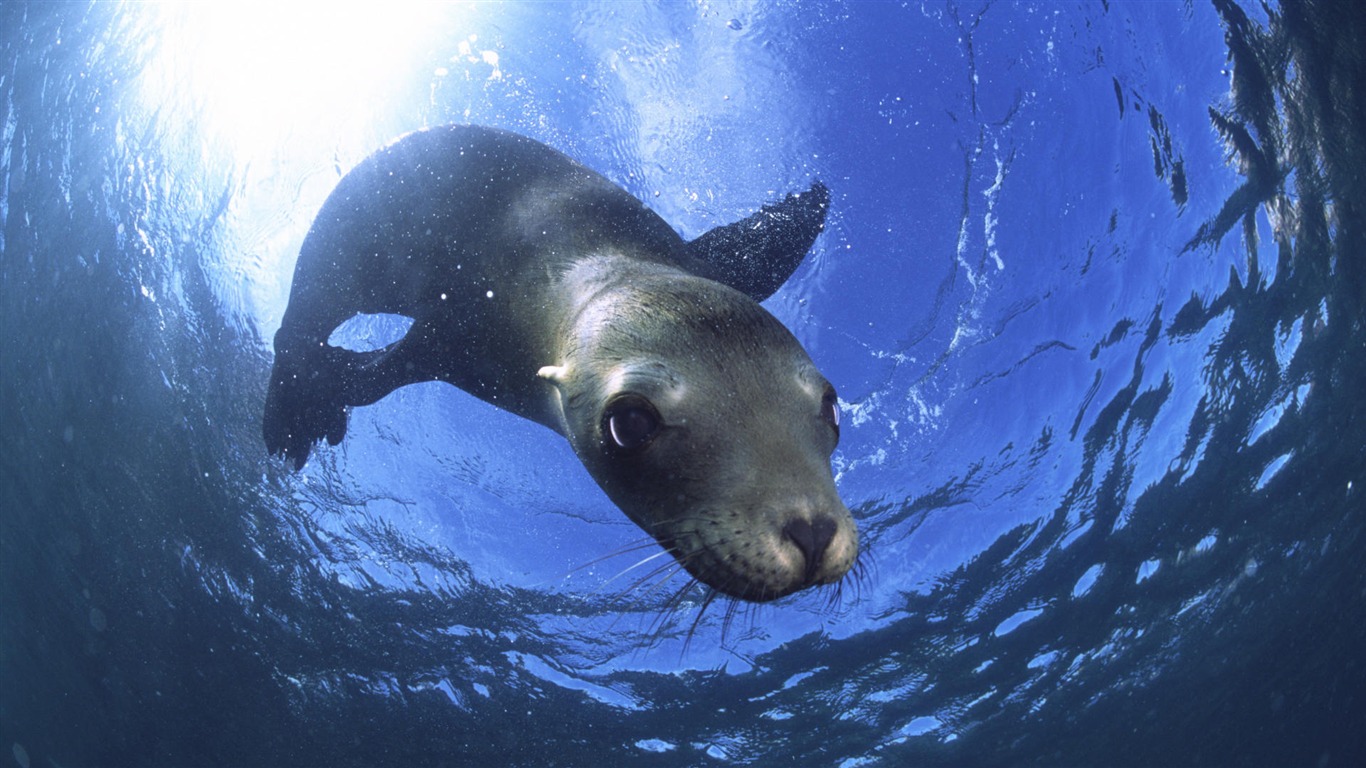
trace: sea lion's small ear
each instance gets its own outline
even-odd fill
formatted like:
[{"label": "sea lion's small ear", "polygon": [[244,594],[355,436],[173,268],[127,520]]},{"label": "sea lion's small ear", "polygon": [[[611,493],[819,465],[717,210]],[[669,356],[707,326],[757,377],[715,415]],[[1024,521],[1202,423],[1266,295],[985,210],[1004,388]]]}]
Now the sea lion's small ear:
[{"label": "sea lion's small ear", "polygon": [[553,413],[556,418],[556,424],[550,425],[574,443],[573,432],[570,428],[567,415],[565,411],[565,401],[568,396],[564,390],[568,381],[569,371],[568,366],[562,365],[542,366],[537,372],[537,377],[547,381],[555,387]]},{"label": "sea lion's small ear", "polygon": [[537,373],[537,377],[547,380],[558,388],[563,386],[568,377],[568,367],[562,366],[544,366],[539,369]]}]

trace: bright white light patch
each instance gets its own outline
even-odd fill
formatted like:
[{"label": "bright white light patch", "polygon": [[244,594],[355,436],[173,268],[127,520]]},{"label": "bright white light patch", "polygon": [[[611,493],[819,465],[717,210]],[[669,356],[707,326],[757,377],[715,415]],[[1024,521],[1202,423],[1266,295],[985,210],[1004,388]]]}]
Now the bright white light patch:
[{"label": "bright white light patch", "polygon": [[209,265],[222,302],[255,319],[267,339],[284,313],[294,260],[310,220],[343,173],[388,141],[420,126],[441,64],[449,64],[456,40],[478,40],[468,27],[477,23],[473,3],[397,2],[380,3],[246,2],[168,2],[124,5],[131,27],[146,39],[147,60],[137,83],[149,123],[175,176],[202,185],[206,199],[228,201],[216,221],[226,263]]},{"label": "bright white light patch", "polygon": [[231,145],[240,159],[268,157],[284,138],[295,140],[335,135],[341,127],[367,124],[392,104],[424,56],[431,53],[430,37],[451,14],[466,14],[470,6],[421,2],[349,3],[170,2],[156,5],[156,28],[161,32],[157,53],[146,74],[148,87],[161,95],[160,101],[183,100],[196,107],[202,126]]}]

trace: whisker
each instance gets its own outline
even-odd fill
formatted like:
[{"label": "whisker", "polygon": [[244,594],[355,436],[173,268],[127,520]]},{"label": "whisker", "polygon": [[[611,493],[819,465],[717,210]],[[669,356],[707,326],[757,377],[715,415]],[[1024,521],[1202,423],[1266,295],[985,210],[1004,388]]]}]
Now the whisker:
[{"label": "whisker", "polygon": [[[687,573],[686,569],[682,563],[678,563],[679,567],[672,570],[658,578],[655,583],[646,588],[645,594],[653,594],[680,572]],[[690,582],[695,582],[695,579],[689,575],[688,578]]]},{"label": "whisker", "polygon": [[564,575],[567,577],[601,562],[629,553],[647,549],[658,544],[653,538],[644,538],[619,549],[600,556],[574,567]]},{"label": "whisker", "polygon": [[663,607],[665,611],[670,612],[677,610],[681,603],[684,596],[695,586],[700,582],[694,577],[690,577],[683,587],[671,594],[665,603]]},{"label": "whisker", "polygon": [[705,614],[707,609],[717,597],[720,593],[712,588],[703,600],[697,611],[696,616],[686,632],[682,649],[680,653],[680,661],[682,656],[687,654],[696,631]]},{"label": "whisker", "polygon": [[716,525],[718,520],[704,515],[688,515],[690,516],[676,517],[653,521],[648,524],[651,527],[666,525],[676,525],[680,523],[700,522],[709,525]]},{"label": "whisker", "polygon": [[[637,589],[641,585],[655,577],[665,574],[658,583],[662,584],[683,568],[681,563],[672,560],[656,567],[643,575],[629,585],[616,593],[608,600],[609,605],[615,603]],[[658,585],[644,591],[648,596]]]},{"label": "whisker", "polygon": [[[670,547],[663,552],[645,559],[629,568],[621,574],[640,566],[663,554],[674,554],[674,560],[661,564],[641,576],[608,599],[609,604],[617,602],[626,596],[642,587],[653,579],[655,581],[645,588],[643,594],[650,595],[674,577],[680,571],[685,571],[687,563],[697,557],[699,552],[680,557],[675,548]],[[646,647],[653,647],[659,644],[669,619],[677,610],[683,599],[691,589],[698,582],[696,578],[689,576],[688,580],[667,598],[663,606],[658,609],[656,614],[645,631],[649,638]]]},{"label": "whisker", "polygon": [[[644,594],[648,595],[675,575],[683,567],[678,563],[672,561],[659,566],[608,598],[606,604],[610,606],[617,603],[642,584],[649,580],[662,574],[662,578],[653,586],[646,590]],[[609,632],[616,626],[617,622],[628,614],[620,611],[607,628]],[[653,634],[653,624],[661,619],[661,615],[656,615],[652,622],[651,628],[647,630],[647,634]],[[654,645],[653,640],[646,647]]]},{"label": "whisker", "polygon": [[740,601],[732,598],[727,606],[722,622],[721,639],[721,643],[724,645],[734,619],[740,607]]},{"label": "whisker", "polygon": [[837,613],[843,611],[848,603],[858,603],[865,594],[872,590],[872,579],[869,562],[866,558],[861,557],[856,560],[849,570],[841,580],[832,585],[826,601],[826,610]]},{"label": "whisker", "polygon": [[697,578],[691,578],[678,590],[673,593],[665,602],[656,618],[652,622],[649,631],[652,646],[657,644],[663,631],[666,619],[677,611],[685,595],[698,583]]},{"label": "whisker", "polygon": [[646,557],[631,565],[604,581],[599,585],[599,589],[605,586],[615,580],[655,559],[673,554],[668,550],[662,550],[654,554]]},{"label": "whisker", "polygon": [[870,557],[861,556],[856,559],[851,572],[854,576],[853,584],[856,599],[865,593],[871,592],[876,578],[875,572],[876,564]]},{"label": "whisker", "polygon": [[837,582],[828,586],[825,590],[825,604],[823,610],[830,613],[838,613],[841,609],[843,602],[845,585],[849,580],[852,570]]}]

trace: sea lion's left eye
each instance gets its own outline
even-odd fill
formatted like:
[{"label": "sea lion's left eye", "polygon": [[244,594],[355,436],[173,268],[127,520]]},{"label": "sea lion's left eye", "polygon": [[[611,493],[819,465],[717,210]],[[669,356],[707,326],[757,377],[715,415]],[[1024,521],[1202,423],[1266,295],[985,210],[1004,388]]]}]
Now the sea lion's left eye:
[{"label": "sea lion's left eye", "polygon": [[635,395],[625,395],[614,400],[606,409],[603,416],[603,432],[616,447],[625,450],[637,450],[642,448],[652,440],[660,426],[660,419],[653,406],[645,398]]},{"label": "sea lion's left eye", "polygon": [[835,390],[832,387],[827,389],[822,399],[821,410],[821,416],[833,429],[838,439],[840,428],[840,417],[837,399],[838,400]]}]

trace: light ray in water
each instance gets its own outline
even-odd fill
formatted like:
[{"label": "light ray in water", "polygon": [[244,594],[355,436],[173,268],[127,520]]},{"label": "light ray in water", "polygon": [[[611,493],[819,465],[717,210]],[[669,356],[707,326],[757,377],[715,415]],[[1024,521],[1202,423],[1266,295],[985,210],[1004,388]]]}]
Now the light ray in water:
[{"label": "light ray in water", "polygon": [[359,129],[410,95],[399,88],[431,52],[436,30],[467,24],[474,5],[403,2],[386,4],[236,3],[157,3],[152,22],[160,43],[143,79],[150,104],[187,100],[196,109],[206,132],[229,143],[239,160],[279,161],[272,156],[286,139],[304,142],[338,135],[339,129]]}]

